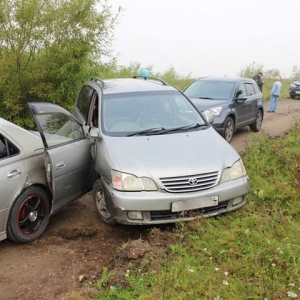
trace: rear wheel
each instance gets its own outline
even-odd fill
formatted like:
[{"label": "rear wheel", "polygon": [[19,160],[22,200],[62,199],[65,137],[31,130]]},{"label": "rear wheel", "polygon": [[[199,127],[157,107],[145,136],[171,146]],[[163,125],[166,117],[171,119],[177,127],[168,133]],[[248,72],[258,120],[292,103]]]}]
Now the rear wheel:
[{"label": "rear wheel", "polygon": [[103,187],[102,181],[103,180],[99,179],[94,183],[93,192],[93,202],[98,215],[101,220],[105,223],[112,226],[116,224],[114,217],[115,215],[113,209],[111,208],[111,204],[105,195],[105,193]]},{"label": "rear wheel", "polygon": [[233,119],[231,117],[227,117],[224,124],[224,129],[223,136],[228,143],[230,143],[232,139],[234,132],[235,127]]},{"label": "rear wheel", "polygon": [[7,232],[8,238],[17,242],[22,243],[27,243],[32,241],[36,239],[42,235],[46,229],[48,225],[49,221],[50,209],[49,198],[47,194],[43,189],[36,187],[31,187],[23,192],[17,199],[13,205],[9,217],[7,227]]},{"label": "rear wheel", "polygon": [[263,116],[261,110],[259,110],[257,114],[257,116],[255,122],[250,125],[250,129],[255,132],[257,132],[261,129],[263,118]]}]

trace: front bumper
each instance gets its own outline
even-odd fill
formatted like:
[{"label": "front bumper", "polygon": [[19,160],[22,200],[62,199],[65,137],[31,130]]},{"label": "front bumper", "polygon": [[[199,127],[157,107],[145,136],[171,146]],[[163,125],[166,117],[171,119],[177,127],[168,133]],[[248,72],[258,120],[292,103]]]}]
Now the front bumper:
[{"label": "front bumper", "polygon": [[292,96],[296,97],[296,96],[300,97],[300,87],[298,88],[293,88],[291,89],[290,87],[289,92],[290,96]]},{"label": "front bumper", "polygon": [[[246,204],[247,197],[250,187],[248,175],[245,177],[218,185],[210,189],[189,193],[168,193],[163,190],[152,192],[122,192],[114,190],[105,182],[104,187],[110,196],[114,207],[115,221],[120,224],[143,225],[174,223],[184,221],[188,221],[206,217],[218,215],[239,209]],[[141,212],[142,219],[130,219],[127,214],[131,212]],[[211,199],[217,199],[216,203],[211,203]]]}]

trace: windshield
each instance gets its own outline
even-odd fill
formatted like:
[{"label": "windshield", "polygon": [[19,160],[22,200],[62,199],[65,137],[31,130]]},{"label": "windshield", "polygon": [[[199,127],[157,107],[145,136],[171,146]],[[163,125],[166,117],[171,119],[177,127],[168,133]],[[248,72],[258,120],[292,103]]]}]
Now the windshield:
[{"label": "windshield", "polygon": [[234,89],[234,85],[236,85],[232,82],[212,81],[205,80],[205,81],[198,80],[191,84],[184,92],[188,97],[193,98],[220,100],[228,100],[232,98],[232,96]]},{"label": "windshield", "polygon": [[[129,136],[135,133],[155,129],[166,130],[194,124],[205,125],[205,121],[194,107],[182,94],[177,91],[158,91],[156,92],[142,92],[128,93],[104,95],[101,110],[101,121],[103,132],[106,134],[118,136]],[[197,127],[193,127],[195,131]]]}]

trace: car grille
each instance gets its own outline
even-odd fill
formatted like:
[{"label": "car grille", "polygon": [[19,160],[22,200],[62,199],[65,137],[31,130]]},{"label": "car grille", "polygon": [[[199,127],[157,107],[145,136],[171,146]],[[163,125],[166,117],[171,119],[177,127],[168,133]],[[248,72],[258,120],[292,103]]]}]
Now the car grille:
[{"label": "car grille", "polygon": [[225,212],[227,208],[229,201],[225,201],[225,202],[220,203],[216,206],[198,209],[190,210],[182,212],[161,211],[154,211],[150,212],[151,216],[151,221],[159,221],[176,219],[193,218],[199,217],[203,216],[203,217],[207,216],[212,215],[215,213],[218,213]]},{"label": "car grille", "polygon": [[215,171],[217,172],[212,172],[195,175],[190,175],[178,177],[172,177],[160,178],[160,180],[162,184],[167,191],[172,193],[191,192],[207,189],[212,187],[216,185],[219,176],[219,172]]}]

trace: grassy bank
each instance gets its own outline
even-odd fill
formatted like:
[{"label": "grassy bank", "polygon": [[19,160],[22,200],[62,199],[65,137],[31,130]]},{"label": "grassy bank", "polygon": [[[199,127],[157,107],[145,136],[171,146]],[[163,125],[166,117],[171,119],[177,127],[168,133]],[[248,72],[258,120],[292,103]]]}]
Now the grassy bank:
[{"label": "grassy bank", "polygon": [[[252,136],[251,147],[245,154],[243,158],[251,181],[251,188],[248,204],[239,211],[213,218],[177,225],[174,234],[178,241],[169,244],[161,256],[156,255],[149,260],[144,258],[139,264],[128,264],[124,273],[122,284],[110,285],[108,278],[115,276],[114,271],[105,271],[97,285],[99,294],[92,299],[210,299],[214,300],[227,299],[286,299],[299,297],[300,291],[300,245],[299,241],[300,229],[300,203],[299,199],[300,181],[300,131],[298,126],[283,139],[271,140],[266,136],[259,138]],[[160,261],[160,271],[154,271],[154,262]]]}]

